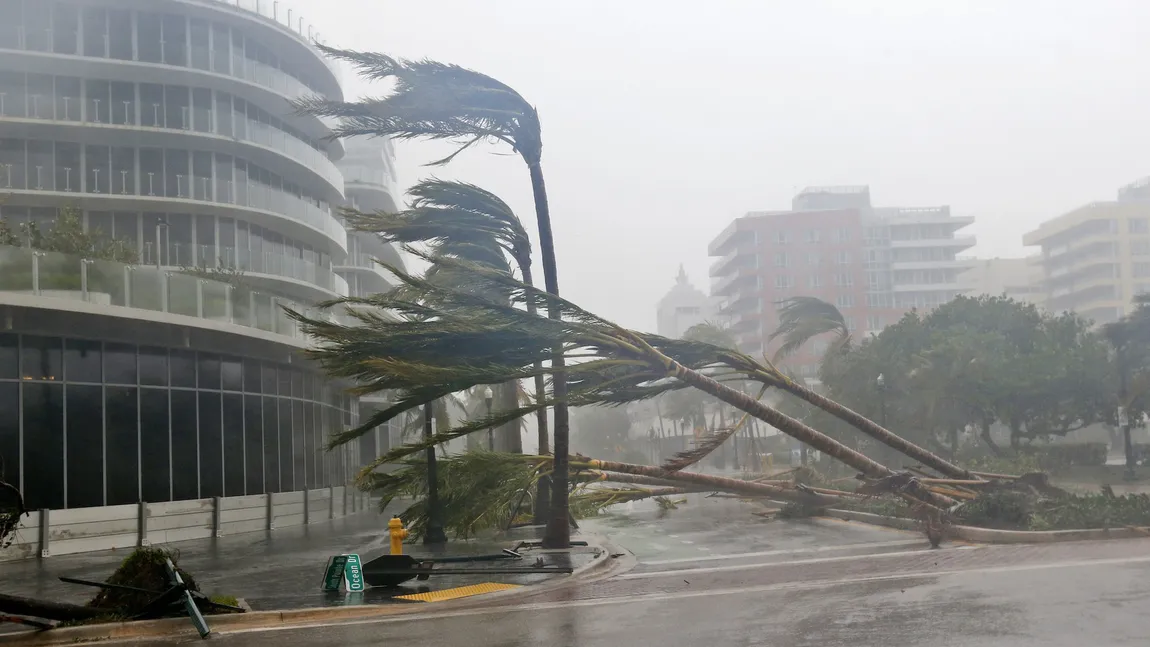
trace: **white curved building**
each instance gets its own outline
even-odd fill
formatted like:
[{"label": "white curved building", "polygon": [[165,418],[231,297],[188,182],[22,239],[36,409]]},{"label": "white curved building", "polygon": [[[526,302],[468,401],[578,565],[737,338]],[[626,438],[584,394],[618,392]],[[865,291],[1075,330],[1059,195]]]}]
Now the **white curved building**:
[{"label": "white curved building", "polygon": [[[357,422],[360,406],[300,357],[305,341],[281,309],[348,294],[376,292],[387,285],[380,271],[365,264],[365,255],[395,254],[371,238],[347,234],[335,209],[349,199],[364,206],[395,205],[389,143],[366,144],[376,152],[351,159],[320,118],[293,113],[288,100],[313,94],[342,98],[339,76],[310,43],[314,33],[279,2],[260,0],[0,0],[0,214],[9,224],[32,222],[49,229],[63,207],[80,210],[86,229],[123,241],[139,253],[139,264],[125,265],[15,247],[0,247],[0,448],[6,480],[20,485],[30,508],[56,509],[302,490],[346,483],[362,458],[357,447],[323,452],[329,432]],[[221,271],[219,281],[188,274],[189,266]]]}]

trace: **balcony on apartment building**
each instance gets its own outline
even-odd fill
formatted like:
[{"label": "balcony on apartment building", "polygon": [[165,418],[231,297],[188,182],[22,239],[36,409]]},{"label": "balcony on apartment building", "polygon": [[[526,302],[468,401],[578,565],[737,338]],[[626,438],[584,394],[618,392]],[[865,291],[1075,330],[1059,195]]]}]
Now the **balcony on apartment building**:
[{"label": "balcony on apartment building", "polygon": [[756,263],[748,266],[741,266],[732,270],[727,274],[713,281],[711,288],[711,296],[728,297],[737,292],[752,288],[757,288],[759,283],[759,270]]},{"label": "balcony on apartment building", "polygon": [[740,242],[711,264],[709,271],[709,277],[722,277],[734,269],[758,263],[755,244],[752,239]]}]

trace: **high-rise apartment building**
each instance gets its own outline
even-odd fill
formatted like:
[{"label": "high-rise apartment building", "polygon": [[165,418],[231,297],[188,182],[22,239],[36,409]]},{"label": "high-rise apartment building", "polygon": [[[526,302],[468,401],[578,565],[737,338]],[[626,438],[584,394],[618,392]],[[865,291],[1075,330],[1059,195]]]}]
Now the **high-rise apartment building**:
[{"label": "high-rise apartment building", "polygon": [[[918,208],[872,208],[869,187],[809,187],[794,198],[791,211],[752,212],[732,222],[709,246],[709,254],[720,258],[711,265],[712,295],[724,299],[718,313],[728,317],[744,351],[773,353],[778,344],[768,344],[768,336],[777,328],[779,303],[792,296],[815,296],[840,308],[853,335],[876,333],[912,308],[928,309],[950,300],[960,292],[959,274],[970,265],[956,255],[974,245],[974,238],[955,234],[974,220],[951,215],[948,207]],[[793,371],[812,378],[829,341],[818,338],[788,361]]]},{"label": "high-rise apartment building", "polygon": [[1042,283],[1046,308],[1053,312],[1073,311],[1100,324],[1115,321],[1127,312],[1135,295],[1150,291],[1150,178],[1145,178],[1119,189],[1117,200],[1092,202],[1046,222],[1024,236],[1023,244],[1040,248],[1038,261],[1042,269]]},{"label": "high-rise apartment building", "polygon": [[30,508],[58,509],[286,492],[342,486],[378,451],[369,438],[330,453],[324,450],[331,433],[358,422],[361,404],[299,352],[309,344],[283,306],[306,311],[317,301],[385,289],[386,281],[363,257],[395,255],[372,238],[348,233],[333,208],[348,200],[368,208],[395,208],[395,185],[387,142],[348,145],[333,139],[324,120],[295,112],[288,101],[310,95],[343,97],[337,70],[312,44],[313,32],[281,2],[238,0],[0,0],[0,216],[13,228],[29,222],[48,231],[66,208],[79,215],[87,232],[113,238],[137,254],[137,261],[126,264],[16,246],[0,246],[0,448],[6,480],[20,487]]},{"label": "high-rise apartment building", "polygon": [[978,259],[970,261],[971,267],[960,276],[964,295],[974,297],[982,296],[1005,297],[1043,307],[1045,299],[1042,284],[1042,268],[1037,256],[1023,258],[1002,258]]}]

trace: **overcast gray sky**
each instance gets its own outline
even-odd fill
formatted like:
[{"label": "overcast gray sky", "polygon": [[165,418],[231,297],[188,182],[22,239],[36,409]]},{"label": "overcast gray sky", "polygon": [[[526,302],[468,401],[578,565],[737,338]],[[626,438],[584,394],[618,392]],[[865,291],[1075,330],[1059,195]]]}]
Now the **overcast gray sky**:
[{"label": "overcast gray sky", "polygon": [[[373,50],[409,58],[430,57],[481,70],[515,87],[538,107],[543,118],[545,160],[564,296],[629,326],[653,330],[655,301],[672,285],[679,263],[684,263],[695,285],[707,289],[707,243],[732,219],[754,209],[786,208],[795,189],[808,185],[869,184],[876,206],[950,206],[955,213],[977,217],[978,256],[1022,256],[1021,235],[1041,221],[1093,200],[1112,199],[1117,187],[1150,173],[1150,37],[1150,3],[1145,0],[708,0],[487,0],[288,0],[334,46]],[[441,177],[475,182],[502,195],[534,229],[530,186],[522,162],[492,145],[433,172]],[[398,146],[400,181],[406,186],[433,171],[419,166],[443,150],[427,143],[405,143]],[[373,94],[373,87],[348,78],[351,94]]]}]

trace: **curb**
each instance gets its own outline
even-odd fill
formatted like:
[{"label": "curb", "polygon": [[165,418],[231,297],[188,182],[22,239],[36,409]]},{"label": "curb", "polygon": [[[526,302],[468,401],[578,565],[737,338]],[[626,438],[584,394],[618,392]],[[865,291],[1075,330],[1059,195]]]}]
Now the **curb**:
[{"label": "curb", "polygon": [[[284,626],[305,626],[338,620],[357,620],[429,613],[427,604],[412,603],[383,605],[360,605],[272,611],[260,611],[229,615],[207,616],[213,635],[227,633],[231,630],[253,630]],[[56,645],[113,640],[192,637],[196,635],[187,618],[167,618],[154,620],[58,628],[42,632],[34,631],[0,636],[0,646],[17,645]],[[494,601],[506,602],[518,598],[524,598],[566,587],[605,579],[634,566],[633,559],[612,559],[611,554],[624,553],[625,557],[631,557],[629,553],[595,536],[587,536],[588,546],[600,551],[590,563],[576,569],[568,577],[508,590],[495,592],[458,600],[435,603],[435,610],[451,611],[489,606]]]},{"label": "curb", "polygon": [[[997,544],[1046,543],[1093,540],[1142,538],[1150,537],[1150,528],[1127,527],[1117,528],[1059,530],[1049,531],[1028,531],[992,529],[972,526],[952,525],[946,527],[947,538],[973,542]],[[831,518],[905,530],[918,530],[918,522],[912,519],[884,516],[871,513],[845,510],[827,509],[822,516]]]}]

